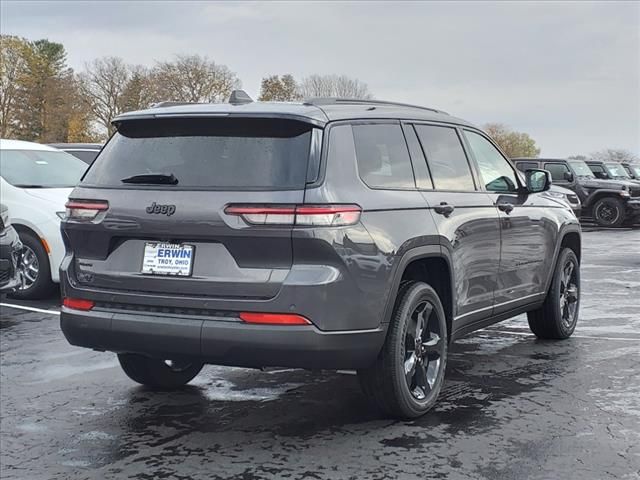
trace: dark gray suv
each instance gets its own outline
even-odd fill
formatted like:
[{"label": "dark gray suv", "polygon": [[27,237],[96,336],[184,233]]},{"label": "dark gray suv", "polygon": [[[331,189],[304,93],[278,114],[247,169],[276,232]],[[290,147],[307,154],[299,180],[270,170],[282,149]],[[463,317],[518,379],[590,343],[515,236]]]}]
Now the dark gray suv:
[{"label": "dark gray suv", "polygon": [[455,338],[527,311],[531,330],[541,338],[567,339],[575,329],[579,306],[581,236],[578,221],[567,203],[547,193],[551,180],[545,170],[531,170],[522,178],[489,137],[471,124],[434,109],[385,102],[321,98],[295,104],[253,102],[237,93],[230,104],[172,105],[124,114],[113,120],[117,129],[70,198],[62,228],[67,253],[61,268],[63,304],[60,327],[71,344],[116,353],[126,374],[136,382],[160,389],[178,388],[194,378],[205,363],[247,367],[273,366],[356,370],[365,393],[390,415],[407,418],[422,415],[434,404],[443,383],[448,347]]}]

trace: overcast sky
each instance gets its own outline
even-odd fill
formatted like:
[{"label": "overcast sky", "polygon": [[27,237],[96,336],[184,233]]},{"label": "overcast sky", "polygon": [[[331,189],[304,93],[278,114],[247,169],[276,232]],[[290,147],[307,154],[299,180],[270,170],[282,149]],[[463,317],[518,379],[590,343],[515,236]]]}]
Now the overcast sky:
[{"label": "overcast sky", "polygon": [[65,44],[70,66],[81,71],[86,61],[102,56],[119,56],[131,63],[148,64],[180,54],[201,54],[226,65],[238,75],[249,95],[257,96],[263,75],[292,73],[297,79],[313,73],[347,74],[366,82],[376,98],[434,106],[478,124],[500,122],[532,135],[542,149],[542,155],[557,156],[585,153],[608,147],[629,149],[640,155],[640,2],[554,2],[338,3],[233,3],[157,1],[135,2],[17,2],[2,0],[0,7],[0,28],[3,34],[13,34],[35,40],[43,37]]}]

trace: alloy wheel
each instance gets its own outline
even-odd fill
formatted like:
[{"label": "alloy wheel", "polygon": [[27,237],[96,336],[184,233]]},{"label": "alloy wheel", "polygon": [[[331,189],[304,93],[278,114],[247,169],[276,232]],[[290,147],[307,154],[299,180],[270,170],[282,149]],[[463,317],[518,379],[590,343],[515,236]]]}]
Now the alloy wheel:
[{"label": "alloy wheel", "polygon": [[29,247],[25,245],[22,256],[20,267],[23,279],[19,288],[21,290],[25,290],[31,287],[37,280],[39,272],[39,264],[36,252]]},{"label": "alloy wheel", "polygon": [[577,277],[577,271],[575,263],[570,259],[565,264],[563,268],[560,283],[560,310],[563,326],[568,329],[572,327],[576,319],[577,308],[579,296],[579,287]]},{"label": "alloy wheel", "polygon": [[442,361],[445,346],[437,311],[430,302],[426,301],[419,304],[413,311],[409,320],[405,337],[404,369],[405,379],[412,396],[417,400],[422,401],[426,399],[433,388],[441,372]]}]

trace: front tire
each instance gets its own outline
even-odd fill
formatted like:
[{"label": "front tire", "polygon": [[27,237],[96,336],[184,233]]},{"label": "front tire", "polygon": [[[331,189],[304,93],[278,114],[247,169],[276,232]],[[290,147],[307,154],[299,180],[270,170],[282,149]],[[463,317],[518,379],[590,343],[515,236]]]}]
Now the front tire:
[{"label": "front tire", "polygon": [[151,358],[136,354],[118,354],[118,360],[124,372],[129,378],[138,383],[154,389],[165,390],[170,390],[177,389],[184,386],[197,376],[203,367],[203,363],[193,362],[181,362]]},{"label": "front tire", "polygon": [[374,401],[380,409],[390,416],[407,419],[419,417],[427,412],[435,403],[443,384],[446,365],[448,341],[445,314],[440,300],[434,289],[423,282],[408,282],[402,286],[399,292],[384,346],[376,361],[371,367],[358,371],[359,380],[365,395]]},{"label": "front tire", "polygon": [[23,280],[22,286],[16,291],[10,294],[11,298],[31,300],[45,298],[53,292],[55,285],[51,279],[51,270],[49,260],[49,256],[39,238],[31,233],[23,231],[19,231],[19,237],[24,247],[21,263],[19,266]]},{"label": "front tire", "polygon": [[551,287],[543,304],[540,308],[534,311],[528,312],[528,321],[531,331],[538,337],[544,339],[565,339],[571,336],[576,326],[579,312],[580,294],[580,266],[576,255],[570,248],[564,248],[560,253],[553,276]]},{"label": "front tire", "polygon": [[599,226],[606,227],[617,227],[621,226],[625,219],[625,205],[621,199],[613,197],[604,197],[597,201],[596,202],[593,207],[593,216],[595,221]]}]

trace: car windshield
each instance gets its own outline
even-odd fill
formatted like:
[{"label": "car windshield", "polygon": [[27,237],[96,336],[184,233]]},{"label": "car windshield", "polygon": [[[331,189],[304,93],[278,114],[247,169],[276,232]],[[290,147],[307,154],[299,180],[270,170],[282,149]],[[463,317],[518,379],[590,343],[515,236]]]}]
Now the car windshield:
[{"label": "car windshield", "polygon": [[578,160],[573,160],[568,162],[574,171],[577,176],[580,177],[595,178],[592,171],[584,161]]},{"label": "car windshield", "polygon": [[605,167],[612,178],[618,178],[629,179],[629,176],[622,165],[617,163],[604,163]]},{"label": "car windshield", "polygon": [[87,168],[87,164],[75,157],[65,152],[38,150],[0,150],[0,175],[11,185],[24,188],[53,188],[72,187],[77,184]]}]

